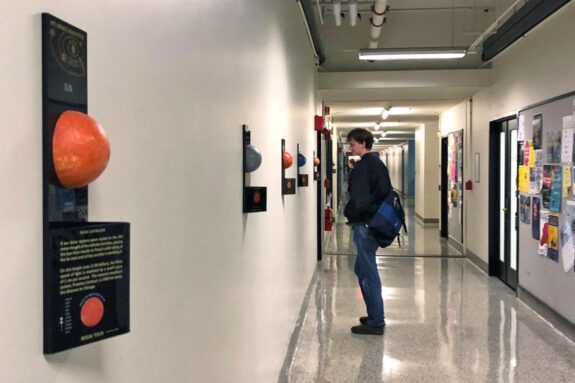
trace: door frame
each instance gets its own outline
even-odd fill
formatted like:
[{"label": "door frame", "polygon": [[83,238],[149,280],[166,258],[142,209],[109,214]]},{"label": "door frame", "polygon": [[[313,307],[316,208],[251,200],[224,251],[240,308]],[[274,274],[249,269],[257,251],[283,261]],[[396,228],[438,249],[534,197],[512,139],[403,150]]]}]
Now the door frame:
[{"label": "door frame", "polygon": [[[517,167],[517,163],[514,164],[510,163],[511,138],[509,126],[503,128],[501,124],[508,123],[513,120],[517,121],[517,115],[512,115],[490,122],[489,160],[489,223],[489,257],[488,268],[490,276],[496,276],[514,290],[516,290],[518,285],[519,265],[519,258],[517,254],[517,270],[512,270],[510,275],[505,263],[501,263],[499,255],[500,243],[499,243],[501,223],[499,218],[500,208],[500,168],[500,135],[502,128],[506,130],[505,138],[506,152],[506,166],[505,186],[506,190],[511,182],[510,175],[507,171],[512,166]],[[517,211],[515,217],[509,216],[509,213],[506,214],[506,223],[508,220],[509,229],[506,234],[507,241],[510,237],[510,232],[514,225],[517,231],[516,240],[516,250],[519,250],[519,234],[517,228],[518,222]],[[512,198],[518,199],[518,191],[513,197],[507,189],[505,205],[508,210],[510,206]],[[505,243],[505,258],[508,259],[510,255],[510,243]]]}]

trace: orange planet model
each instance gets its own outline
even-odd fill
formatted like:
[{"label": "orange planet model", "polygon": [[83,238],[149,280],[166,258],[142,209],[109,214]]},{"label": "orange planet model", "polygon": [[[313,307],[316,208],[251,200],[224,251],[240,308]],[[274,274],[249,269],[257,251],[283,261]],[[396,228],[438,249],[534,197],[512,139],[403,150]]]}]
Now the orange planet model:
[{"label": "orange planet model", "polygon": [[313,161],[314,165],[315,166],[319,166],[320,164],[320,159],[318,157],[314,157]]},{"label": "orange planet model", "polygon": [[110,156],[110,147],[108,137],[100,125],[91,117],[83,113],[75,111],[65,111],[60,115],[55,127],[52,142],[52,153],[55,172],[59,182],[66,188],[77,188],[85,186],[96,179],[106,169]]},{"label": "orange planet model", "polygon": [[284,151],[282,156],[283,160],[283,165],[284,169],[286,169],[290,167],[293,163],[293,158],[291,154],[289,152],[285,151]]},{"label": "orange planet model", "polygon": [[288,181],[286,185],[288,189],[291,189],[292,188],[292,184],[291,181]]},{"label": "orange planet model", "polygon": [[261,196],[260,192],[255,192],[253,196],[253,202],[257,204],[258,203],[261,201]]},{"label": "orange planet model", "polygon": [[80,317],[83,324],[87,327],[93,327],[100,323],[104,313],[104,306],[102,300],[99,298],[94,296],[89,298],[82,304],[81,308]]}]

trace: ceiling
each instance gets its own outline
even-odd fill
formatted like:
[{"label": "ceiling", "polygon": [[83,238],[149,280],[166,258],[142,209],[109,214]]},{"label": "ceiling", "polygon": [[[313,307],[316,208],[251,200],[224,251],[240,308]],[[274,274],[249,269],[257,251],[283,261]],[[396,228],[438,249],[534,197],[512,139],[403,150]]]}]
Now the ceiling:
[{"label": "ceiling", "polygon": [[[333,10],[333,0],[311,0],[315,5],[319,33],[326,60],[319,68],[320,76],[319,92],[326,105],[330,106],[333,124],[344,142],[348,131],[356,127],[365,127],[375,132],[386,130],[388,135],[376,145],[380,148],[399,144],[414,138],[416,128],[426,123],[433,122],[437,123],[439,115],[488,85],[482,79],[468,84],[461,80],[451,84],[447,78],[430,85],[437,74],[455,71],[462,79],[461,70],[488,69],[489,65],[482,62],[480,47],[476,54],[469,54],[462,60],[415,60],[366,62],[358,59],[359,49],[367,48],[370,37],[370,24],[371,10],[374,0],[358,0],[359,19],[355,27],[350,26],[347,0],[341,0],[344,15],[340,26],[336,26]],[[506,10],[513,4],[516,0],[388,0],[389,9],[379,42],[379,48],[468,47]],[[410,107],[408,115],[391,115],[384,121],[381,116],[383,107],[400,107]],[[382,121],[386,125],[377,130],[373,127]],[[408,79],[413,76],[418,77],[414,82]]]},{"label": "ceiling", "polygon": [[[463,47],[467,48],[498,18],[515,0],[388,0],[389,8],[379,41],[379,48]],[[483,65],[480,54],[471,54],[460,60],[400,61],[395,62],[383,61],[370,63],[358,59],[359,49],[367,48],[370,36],[370,23],[372,0],[358,0],[359,19],[355,27],[350,26],[347,0],[341,0],[343,17],[341,25],[336,27],[333,10],[333,0],[313,0],[318,15],[317,20],[320,36],[326,59],[319,69],[323,71],[363,71],[479,68]]]}]

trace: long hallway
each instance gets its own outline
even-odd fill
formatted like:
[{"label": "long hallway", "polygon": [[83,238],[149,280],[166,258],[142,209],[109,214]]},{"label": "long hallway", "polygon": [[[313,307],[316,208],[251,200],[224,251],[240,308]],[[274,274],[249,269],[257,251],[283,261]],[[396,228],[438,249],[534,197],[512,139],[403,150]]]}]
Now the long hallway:
[{"label": "long hallway", "polygon": [[[296,383],[321,382],[569,382],[575,381],[575,345],[515,297],[515,293],[496,278],[489,278],[469,261],[460,257],[438,239],[437,228],[424,228],[413,220],[413,206],[408,204],[407,209],[412,220],[405,248],[380,249],[377,260],[382,282],[387,326],[383,337],[350,334],[350,327],[358,323],[358,317],[366,313],[353,268],[355,260],[349,227],[340,222],[328,245],[329,253],[318,267],[318,272],[309,289],[301,316],[279,381]],[[424,257],[433,253],[444,257]],[[424,251],[429,247],[435,251]]]}]

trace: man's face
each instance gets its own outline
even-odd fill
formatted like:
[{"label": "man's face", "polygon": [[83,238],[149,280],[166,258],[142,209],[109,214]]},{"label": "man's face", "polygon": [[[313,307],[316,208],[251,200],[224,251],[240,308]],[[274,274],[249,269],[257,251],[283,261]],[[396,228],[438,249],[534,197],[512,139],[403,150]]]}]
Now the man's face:
[{"label": "man's face", "polygon": [[352,138],[349,142],[349,148],[353,155],[361,155],[365,152],[366,148],[365,149],[365,144],[359,143]]}]

